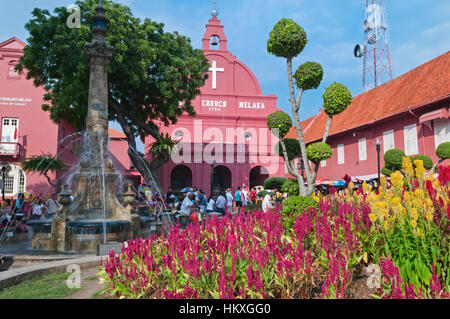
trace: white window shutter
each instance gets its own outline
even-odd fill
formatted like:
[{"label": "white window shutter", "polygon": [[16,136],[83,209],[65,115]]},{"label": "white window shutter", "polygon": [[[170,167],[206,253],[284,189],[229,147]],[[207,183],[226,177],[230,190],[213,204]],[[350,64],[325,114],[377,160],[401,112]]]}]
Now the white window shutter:
[{"label": "white window shutter", "polygon": [[362,138],[358,140],[359,156],[359,160],[362,161],[367,159],[366,143],[366,139],[364,138]]},{"label": "white window shutter", "polygon": [[390,130],[383,132],[383,149],[384,153],[391,149],[393,149],[395,148],[394,137],[394,132],[393,130]]},{"label": "white window shutter", "polygon": [[417,129],[416,124],[411,124],[413,125],[405,126],[404,129],[404,133],[405,151],[405,155],[413,155],[418,154],[418,146]]},{"label": "white window shutter", "polygon": [[326,167],[326,160],[323,160],[320,162],[321,166],[322,167]]},{"label": "white window shutter", "polygon": [[339,144],[338,146],[337,144],[338,158],[338,164],[344,164],[345,159],[344,156],[344,144]]},{"label": "white window shutter", "polygon": [[444,118],[445,119],[438,119],[434,120],[434,126],[435,144],[435,148],[437,148],[441,143],[448,142],[450,141],[450,122],[449,120]]}]

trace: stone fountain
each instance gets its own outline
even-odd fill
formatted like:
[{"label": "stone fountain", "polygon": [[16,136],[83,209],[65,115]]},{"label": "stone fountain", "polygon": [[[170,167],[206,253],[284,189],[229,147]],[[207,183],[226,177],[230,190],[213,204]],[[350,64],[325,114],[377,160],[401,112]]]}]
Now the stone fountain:
[{"label": "stone fountain", "polygon": [[108,66],[113,56],[114,48],[108,45],[105,38],[109,21],[104,14],[103,1],[99,1],[93,21],[93,29],[94,37],[91,43],[86,44],[84,50],[90,65],[90,76],[87,121],[86,125],[87,137],[85,142],[79,170],[73,177],[77,186],[73,194],[68,189],[67,185],[64,186],[62,192],[58,194],[58,200],[62,207],[59,211],[57,217],[46,221],[33,221],[29,223],[34,232],[32,247],[38,249],[57,251],[98,252],[99,245],[114,242],[121,243],[130,238],[148,235],[149,221],[137,215],[132,207],[135,194],[128,184],[128,190],[124,195],[125,208],[118,200],[116,194],[116,182],[119,176],[114,170],[112,160],[107,157],[108,125]]}]

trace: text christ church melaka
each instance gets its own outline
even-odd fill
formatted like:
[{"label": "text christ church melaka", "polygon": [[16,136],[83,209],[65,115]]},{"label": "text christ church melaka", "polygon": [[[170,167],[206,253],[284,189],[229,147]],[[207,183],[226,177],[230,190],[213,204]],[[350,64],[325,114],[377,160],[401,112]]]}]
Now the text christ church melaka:
[{"label": "text christ church melaka", "polygon": [[[284,162],[275,152],[274,148],[278,140],[267,128],[266,117],[271,113],[281,110],[276,107],[277,95],[263,95],[257,79],[252,71],[227,50],[227,39],[216,13],[207,23],[202,42],[202,49],[210,64],[209,76],[199,94],[193,102],[196,116],[182,115],[176,124],[165,127],[161,122],[159,125],[161,132],[167,133],[180,143],[180,152],[160,168],[160,176],[164,193],[171,187],[176,191],[189,186],[195,186],[209,194],[211,179],[211,163],[214,161],[213,191],[222,191],[230,186],[234,190],[239,186],[245,185],[251,187],[263,185],[265,179],[272,176],[285,176]],[[144,144],[148,145],[153,141],[148,137]]]}]

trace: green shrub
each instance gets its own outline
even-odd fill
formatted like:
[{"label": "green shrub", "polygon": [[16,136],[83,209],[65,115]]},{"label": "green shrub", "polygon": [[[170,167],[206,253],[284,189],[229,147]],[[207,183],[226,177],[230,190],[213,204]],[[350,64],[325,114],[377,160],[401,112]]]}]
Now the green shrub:
[{"label": "green shrub", "polygon": [[323,94],[323,100],[324,112],[331,117],[338,114],[342,112],[351,104],[352,100],[352,95],[349,89],[345,85],[335,82],[328,87]]},{"label": "green shrub", "polygon": [[270,33],[269,38],[267,42],[267,49],[268,53],[280,57],[291,58],[296,56],[301,53],[307,43],[307,38],[305,30],[295,22],[291,19],[281,18],[276,24]]},{"label": "green shrub", "polygon": [[264,187],[266,190],[271,189],[275,189],[279,190],[282,188],[283,184],[286,180],[286,178],[284,177],[272,177],[267,179],[266,179],[264,183]]},{"label": "green shrub", "polygon": [[266,119],[266,123],[269,129],[271,130],[278,129],[278,134],[273,133],[275,135],[281,138],[282,138],[287,134],[289,130],[292,126],[293,125],[291,117],[286,113],[277,111],[279,112],[274,112],[268,115]]},{"label": "green shrub", "polygon": [[322,80],[324,71],[322,67],[319,63],[313,62],[306,62],[297,69],[294,75],[294,77],[297,87],[304,90],[315,89],[319,86]]},{"label": "green shrub", "polygon": [[[291,160],[301,156],[301,151],[300,144],[298,140],[299,139],[286,138],[284,139],[283,139],[286,149],[289,161],[290,160]],[[275,146],[275,150],[279,156],[283,157],[283,150],[281,145],[279,141]]]},{"label": "green shrub", "polygon": [[381,170],[381,173],[386,176],[389,177],[390,177],[390,176],[393,172],[392,170],[385,167],[384,166]]},{"label": "green shrub", "polygon": [[389,169],[394,171],[396,170],[400,170],[402,166],[402,158],[406,156],[403,151],[396,149],[392,149],[387,151],[384,155],[385,167]]},{"label": "green shrub", "polygon": [[433,166],[433,162],[429,156],[423,155],[416,155],[411,158],[411,162],[412,162],[414,166],[414,161],[417,160],[422,160],[424,168],[428,170],[430,170]]},{"label": "green shrub", "polygon": [[441,159],[446,159],[450,158],[450,142],[444,142],[439,145],[436,150],[436,155]]},{"label": "green shrub", "polygon": [[289,196],[283,203],[281,212],[283,215],[283,226],[287,229],[291,229],[295,224],[296,218],[309,208],[313,209],[317,206],[317,202],[313,198],[309,196]]},{"label": "green shrub", "polygon": [[273,196],[275,194],[271,192],[266,190],[264,190],[259,192],[258,192],[256,196],[259,197],[263,197],[263,198],[267,195]]},{"label": "green shrub", "polygon": [[306,151],[306,155],[309,160],[315,163],[331,158],[332,154],[332,150],[331,146],[325,143],[321,142],[317,142],[311,144],[307,146]]},{"label": "green shrub", "polygon": [[297,181],[292,179],[287,179],[283,184],[281,190],[284,194],[285,193],[289,194],[289,196],[295,196],[299,195],[299,186]]}]

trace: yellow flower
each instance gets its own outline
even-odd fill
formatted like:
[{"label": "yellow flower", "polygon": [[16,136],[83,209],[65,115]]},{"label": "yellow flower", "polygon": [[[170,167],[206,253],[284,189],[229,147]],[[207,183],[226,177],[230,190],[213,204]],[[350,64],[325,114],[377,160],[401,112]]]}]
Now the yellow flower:
[{"label": "yellow flower", "polygon": [[400,203],[400,198],[396,197],[394,197],[392,201],[392,202],[394,206],[398,206]]},{"label": "yellow flower", "polygon": [[418,233],[420,237],[424,238],[424,232],[420,229],[418,229]]},{"label": "yellow flower", "polygon": [[389,225],[388,220],[385,220],[384,222],[384,226],[385,230],[389,230]]},{"label": "yellow flower", "polygon": [[426,201],[426,206],[429,208],[433,207],[433,203],[431,199],[427,198]]},{"label": "yellow flower", "polygon": [[419,188],[417,188],[414,193],[417,198],[422,198],[423,194],[422,190]]},{"label": "yellow flower", "polygon": [[366,181],[364,181],[362,185],[363,191],[365,193],[369,192],[368,191],[368,187]]},{"label": "yellow flower", "polygon": [[391,182],[393,186],[399,187],[403,187],[403,178],[400,172],[398,171],[397,171],[391,174]]},{"label": "yellow flower", "polygon": [[376,219],[376,215],[372,213],[370,213],[369,216],[370,219],[373,223]]},{"label": "yellow flower", "polygon": [[414,174],[413,167],[409,157],[407,156],[406,156],[402,158],[402,168],[404,171],[407,177],[412,178]]},{"label": "yellow flower", "polygon": [[414,228],[416,228],[417,224],[415,219],[412,219],[410,222],[411,226]]},{"label": "yellow flower", "polygon": [[410,197],[410,192],[405,192],[404,195],[404,201],[407,203],[409,203],[411,198]]},{"label": "yellow flower", "polygon": [[354,188],[354,183],[352,182],[350,182],[348,186],[349,191],[350,190],[353,190]]},{"label": "yellow flower", "polygon": [[421,181],[423,179],[425,171],[425,169],[423,165],[423,161],[421,160],[416,160],[414,161],[416,177]]},{"label": "yellow flower", "polygon": [[418,217],[418,213],[416,208],[414,206],[411,210],[411,217],[412,219],[417,220]]},{"label": "yellow flower", "polygon": [[380,182],[383,187],[383,188],[387,188],[387,183],[386,178],[383,174],[380,178]]},{"label": "yellow flower", "polygon": [[429,210],[428,212],[427,210],[426,217],[425,215],[427,221],[432,221],[433,219],[433,212]]}]

